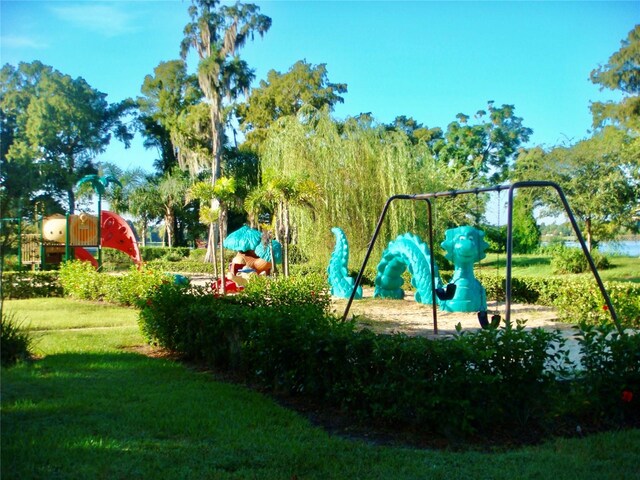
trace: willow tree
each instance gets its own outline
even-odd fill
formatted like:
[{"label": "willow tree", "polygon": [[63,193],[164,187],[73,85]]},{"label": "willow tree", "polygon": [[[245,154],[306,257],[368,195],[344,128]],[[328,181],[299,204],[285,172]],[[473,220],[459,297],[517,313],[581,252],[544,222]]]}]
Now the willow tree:
[{"label": "willow tree", "polygon": [[[191,160],[198,163],[191,167],[196,169],[209,168],[212,186],[221,176],[221,163],[225,121],[224,116],[224,100],[230,102],[247,91],[254,76],[246,62],[240,59],[238,52],[255,34],[264,35],[271,26],[271,19],[264,15],[259,14],[259,7],[253,4],[237,3],[231,6],[221,5],[218,0],[193,0],[189,10],[190,22],[185,26],[183,39],[181,45],[181,55],[184,60],[191,49],[195,50],[199,58],[197,73],[199,85],[206,98],[209,111],[211,134],[211,154],[206,165],[200,164],[202,158],[198,155]],[[212,223],[209,230],[209,235],[206,260],[212,261],[215,245],[216,229]],[[218,209],[217,199],[212,199],[211,209]]]},{"label": "willow tree", "polygon": [[[309,256],[314,256],[318,262],[326,262],[333,246],[331,227],[338,226],[346,231],[355,260],[363,256],[381,210],[388,196],[401,193],[417,193],[454,188],[456,184],[455,173],[432,156],[427,145],[419,142],[414,145],[405,133],[386,129],[365,118],[351,118],[340,124],[331,119],[327,108],[317,110],[309,107],[301,110],[297,116],[284,117],[272,126],[266,139],[262,157],[263,171],[286,172],[286,176],[314,181],[323,193],[324,198],[314,200],[314,210],[290,205],[291,224],[297,233],[298,247]],[[401,233],[412,231],[426,238],[426,206],[413,204],[396,204],[391,208],[378,247],[383,249],[387,241]],[[445,211],[441,209],[439,219],[445,220]]]}]

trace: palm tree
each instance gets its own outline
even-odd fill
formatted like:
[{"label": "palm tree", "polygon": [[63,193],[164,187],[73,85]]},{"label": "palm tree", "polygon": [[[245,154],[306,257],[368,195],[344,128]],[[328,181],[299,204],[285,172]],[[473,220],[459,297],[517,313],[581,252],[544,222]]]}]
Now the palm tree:
[{"label": "palm tree", "polygon": [[131,192],[129,199],[129,204],[128,211],[138,218],[139,234],[140,234],[142,246],[146,246],[146,239],[148,235],[148,227],[150,223],[162,217],[162,207],[160,203],[156,188],[152,183],[150,178],[147,178],[145,182]]},{"label": "palm tree", "polygon": [[[200,222],[211,226],[217,224],[218,226],[218,237],[219,241],[217,246],[220,257],[220,272],[224,273],[224,259],[223,240],[226,236],[226,221],[227,205],[235,198],[236,184],[235,179],[231,178],[221,177],[212,185],[206,181],[196,182],[189,189],[187,195],[187,199],[197,199],[201,201],[200,212]],[[214,275],[218,278],[217,264],[216,257],[214,248],[213,253]],[[224,294],[224,282],[222,282],[222,291]]]},{"label": "palm tree", "polygon": [[167,239],[168,246],[173,248],[175,236],[175,213],[178,208],[184,205],[188,187],[188,182],[183,173],[179,170],[175,170],[167,173],[161,177],[157,185],[157,191],[158,199],[162,208]]},{"label": "palm tree", "polygon": [[[191,21],[185,26],[183,39],[181,43],[181,56],[184,60],[191,49],[195,49],[200,60],[198,67],[198,82],[208,102],[211,132],[210,181],[213,186],[221,176],[221,158],[225,124],[223,98],[231,101],[247,91],[254,76],[252,71],[244,61],[239,58],[237,51],[243,47],[248,39],[252,39],[256,33],[262,36],[271,27],[271,18],[258,13],[260,8],[255,5],[238,3],[231,6],[219,6],[219,0],[193,0],[189,10]],[[210,226],[206,259],[212,256],[215,246],[216,229],[213,222]],[[214,197],[209,205],[212,210],[220,208]],[[218,222],[226,222],[226,215],[221,215]],[[227,230],[225,224],[222,230]]]},{"label": "palm tree", "polygon": [[266,172],[267,181],[260,187],[252,191],[243,205],[253,219],[262,211],[275,211],[274,220],[276,238],[283,246],[283,271],[285,276],[289,276],[289,244],[291,240],[290,206],[302,207],[313,210],[315,204],[320,198],[321,189],[316,183],[310,180],[278,175],[272,172]]},{"label": "palm tree", "polygon": [[116,177],[112,175],[107,175],[101,176],[92,174],[85,176],[78,181],[76,186],[79,187],[86,183],[90,185],[98,195],[98,208],[97,206],[98,216],[97,234],[98,242],[98,264],[100,269],[102,266],[102,257],[101,234],[101,208],[102,198],[105,193],[108,186],[112,183],[119,185],[122,189],[122,185]]},{"label": "palm tree", "polygon": [[109,209],[119,214],[129,213],[130,203],[129,199],[132,192],[142,185],[145,182],[146,176],[144,169],[138,167],[124,170],[115,164],[106,162],[100,165],[100,169],[104,174],[108,174],[119,179],[112,189],[107,189],[103,196],[109,203]]}]

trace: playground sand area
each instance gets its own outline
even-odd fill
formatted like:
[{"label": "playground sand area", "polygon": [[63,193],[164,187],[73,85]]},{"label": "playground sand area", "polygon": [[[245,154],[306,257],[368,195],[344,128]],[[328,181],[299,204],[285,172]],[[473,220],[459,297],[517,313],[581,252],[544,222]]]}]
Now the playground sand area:
[{"label": "playground sand area", "polygon": [[[379,333],[389,333],[400,332],[413,336],[443,337],[454,334],[459,322],[464,331],[479,330],[480,326],[476,312],[466,313],[437,311],[438,333],[434,335],[432,306],[416,302],[412,292],[406,290],[404,299],[398,300],[373,298],[373,287],[364,287],[362,299],[353,301],[349,313],[349,318],[355,317],[358,324]],[[558,321],[558,312],[552,307],[539,305],[515,303],[511,305],[511,321],[526,320],[526,328],[540,327],[551,330],[561,330],[566,337],[571,337],[574,332],[571,325]],[[488,301],[489,317],[497,312],[505,320],[505,302]],[[346,299],[332,297],[332,312],[342,317],[347,303]],[[192,284],[201,285],[211,282],[211,276],[196,275],[191,277]]]},{"label": "playground sand area", "polygon": [[[424,336],[435,337],[432,306],[416,302],[412,292],[405,292],[405,298],[401,300],[379,299],[373,297],[373,288],[363,288],[363,299],[353,301],[349,313],[349,318],[355,317],[357,323],[378,333],[389,333],[400,332],[414,336]],[[526,320],[526,328],[532,328],[541,327],[546,329],[571,330],[571,325],[559,322],[557,313],[553,307],[528,304],[511,304],[511,321]],[[464,331],[471,331],[480,329],[477,313],[445,312],[437,310],[438,336],[446,336],[455,333],[458,322]],[[504,321],[506,311],[504,303],[492,301],[488,303],[489,316],[499,313]],[[333,297],[332,302],[333,311],[338,315],[343,315],[348,300]]]}]

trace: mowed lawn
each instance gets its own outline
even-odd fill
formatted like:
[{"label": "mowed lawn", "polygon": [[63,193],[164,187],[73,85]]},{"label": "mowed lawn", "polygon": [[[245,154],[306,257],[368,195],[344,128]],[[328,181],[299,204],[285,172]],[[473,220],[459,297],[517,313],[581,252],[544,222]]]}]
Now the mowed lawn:
[{"label": "mowed lawn", "polygon": [[303,417],[278,405],[272,399],[243,387],[217,381],[211,373],[198,371],[178,362],[137,353],[143,341],[137,326],[135,310],[62,299],[7,300],[3,309],[15,312],[32,332],[37,359],[2,371],[1,479],[427,479],[637,479],[640,465],[640,430],[599,434],[580,439],[557,439],[538,446],[492,452],[423,450],[399,446],[386,446],[330,435]]}]

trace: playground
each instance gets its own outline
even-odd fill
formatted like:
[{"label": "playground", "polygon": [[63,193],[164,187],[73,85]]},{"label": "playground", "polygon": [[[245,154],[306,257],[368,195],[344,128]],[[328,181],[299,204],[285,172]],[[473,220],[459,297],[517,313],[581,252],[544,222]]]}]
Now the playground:
[{"label": "playground", "polygon": [[[481,328],[475,312],[438,312],[438,334],[434,335],[431,314],[431,306],[422,304],[415,301],[413,292],[406,292],[405,298],[398,300],[392,300],[373,298],[373,288],[364,288],[362,300],[353,304],[350,313],[359,324],[370,328],[378,333],[389,333],[400,332],[410,335],[426,336],[432,338],[441,338],[454,334],[459,323],[463,331],[473,331]],[[513,319],[526,319],[526,325],[530,328],[566,329],[571,327],[559,321],[557,312],[553,307],[540,305],[526,304],[511,304]],[[346,305],[346,300],[333,297],[332,306],[336,314],[342,314]],[[504,302],[488,301],[487,306],[490,311],[499,311],[504,317]]]}]

